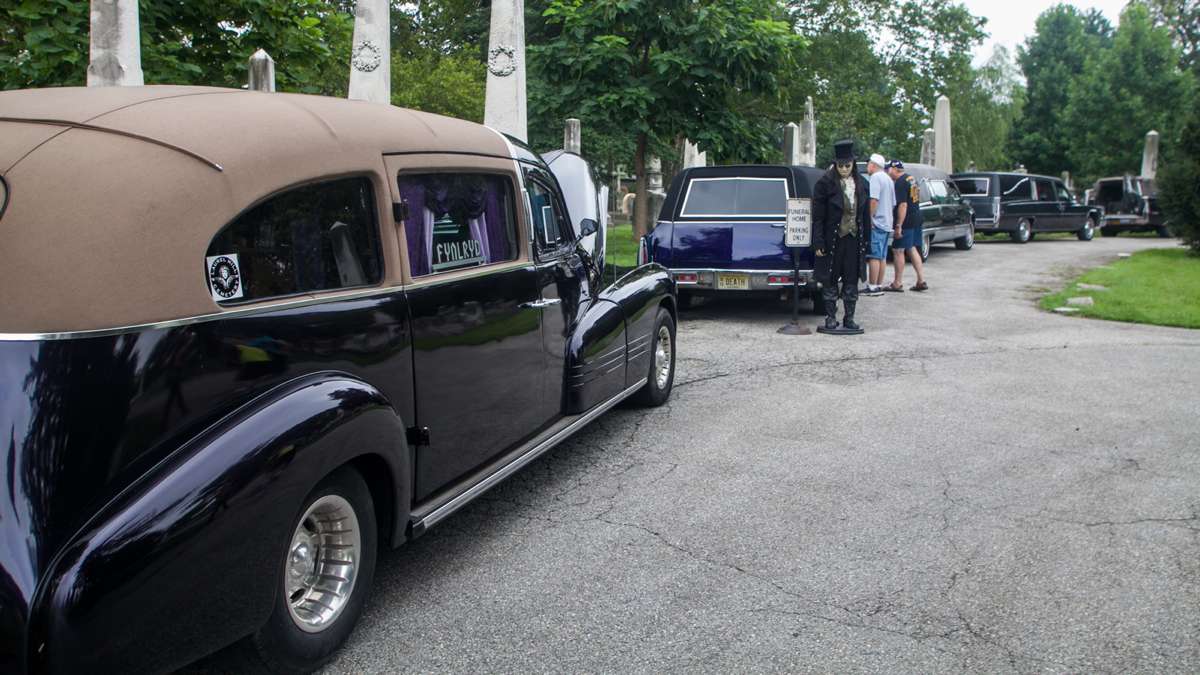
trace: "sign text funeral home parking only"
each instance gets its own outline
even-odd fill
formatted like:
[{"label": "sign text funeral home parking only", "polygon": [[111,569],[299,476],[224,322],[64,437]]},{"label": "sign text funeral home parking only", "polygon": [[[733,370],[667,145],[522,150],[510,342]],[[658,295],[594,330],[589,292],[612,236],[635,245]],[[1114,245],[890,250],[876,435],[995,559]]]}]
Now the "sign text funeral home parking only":
[{"label": "sign text funeral home parking only", "polygon": [[793,286],[793,313],[792,322],[779,329],[780,334],[801,335],[812,334],[809,330],[799,325],[799,248],[811,246],[812,238],[812,228],[811,199],[801,198],[787,199],[784,244],[792,250],[793,268],[792,280]]}]

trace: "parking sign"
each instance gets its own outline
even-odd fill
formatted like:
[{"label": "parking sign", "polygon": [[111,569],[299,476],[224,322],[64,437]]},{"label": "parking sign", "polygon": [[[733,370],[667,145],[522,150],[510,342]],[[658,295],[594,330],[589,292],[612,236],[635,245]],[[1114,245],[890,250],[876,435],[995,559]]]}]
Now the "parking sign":
[{"label": "parking sign", "polygon": [[787,200],[787,206],[785,236],[785,245],[789,247],[804,247],[811,246],[812,236],[811,199],[796,198]]}]

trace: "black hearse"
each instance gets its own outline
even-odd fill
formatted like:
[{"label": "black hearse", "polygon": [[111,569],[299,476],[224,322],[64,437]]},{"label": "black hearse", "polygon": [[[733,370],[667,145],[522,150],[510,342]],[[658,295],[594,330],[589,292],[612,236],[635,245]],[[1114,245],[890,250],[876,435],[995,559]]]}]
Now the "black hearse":
[{"label": "black hearse", "polygon": [[1131,176],[1100,178],[1087,193],[1087,203],[1103,209],[1104,213],[1100,229],[1102,236],[1111,237],[1123,231],[1132,232],[1156,232],[1160,237],[1167,238],[1172,236],[1158,201],[1155,180],[1148,178]]},{"label": "black hearse", "polygon": [[627,397],[654,406],[670,395],[674,375],[675,303],[672,281],[660,266],[643,266],[603,289],[596,263],[576,246],[596,225],[564,209],[563,187],[540,157],[485,126],[391,107],[330,98],[186,87],[50,88],[0,93],[0,172],[7,204],[0,216],[0,433],[0,673],[125,673],[169,671],[244,637],[277,672],[307,672],[319,666],[347,639],[369,595],[377,553],[419,535]]},{"label": "black hearse", "polygon": [[1021,173],[991,172],[955,173],[952,178],[960,193],[974,208],[976,219],[976,231],[982,233],[1008,232],[1013,241],[1026,244],[1040,232],[1075,232],[1080,240],[1091,240],[1100,222],[1101,210],[1084,204],[1080,204],[1061,179]]},{"label": "black hearse", "polygon": [[975,215],[971,204],[961,196],[955,184],[947,173],[931,165],[919,164],[906,164],[904,171],[916,179],[920,193],[920,204],[923,220],[924,239],[919,244],[919,250],[923,259],[927,259],[932,245],[939,243],[953,243],[958,250],[970,250],[974,245]]}]

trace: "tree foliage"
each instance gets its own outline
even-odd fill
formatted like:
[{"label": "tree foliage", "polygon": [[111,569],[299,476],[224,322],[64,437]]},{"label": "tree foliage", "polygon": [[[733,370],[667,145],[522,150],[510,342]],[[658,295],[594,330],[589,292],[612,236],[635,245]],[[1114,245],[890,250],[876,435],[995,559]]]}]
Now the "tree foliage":
[{"label": "tree foliage", "polygon": [[1181,65],[1185,68],[1191,69],[1194,74],[1200,77],[1200,0],[1141,0],[1150,12],[1155,24],[1170,29],[1176,45],[1180,49]]},{"label": "tree foliage", "polygon": [[1174,233],[1182,238],[1195,254],[1200,255],[1200,97],[1193,104],[1188,120],[1173,143],[1169,145],[1158,177],[1159,195],[1164,211]]},{"label": "tree foliage", "polygon": [[1068,165],[1081,176],[1092,178],[1136,171],[1140,164],[1144,135],[1153,128],[1169,139],[1179,127],[1179,121],[1189,108],[1195,80],[1179,69],[1179,53],[1166,29],[1154,26],[1146,7],[1133,3],[1124,10],[1110,46],[1091,55],[1081,74],[1070,81],[1068,102],[1059,128],[1068,147]]}]

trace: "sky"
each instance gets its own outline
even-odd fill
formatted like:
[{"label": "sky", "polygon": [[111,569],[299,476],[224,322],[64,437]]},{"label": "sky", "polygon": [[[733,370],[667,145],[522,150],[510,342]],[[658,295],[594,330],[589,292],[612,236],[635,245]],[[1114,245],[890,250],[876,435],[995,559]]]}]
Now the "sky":
[{"label": "sky", "polygon": [[995,0],[960,0],[973,14],[987,18],[988,22],[985,28],[992,36],[976,50],[974,61],[978,66],[990,57],[996,44],[1002,44],[1014,50],[1028,36],[1033,33],[1037,16],[1046,9],[1063,1],[1085,10],[1095,7],[1101,10],[1116,27],[1121,9],[1127,4],[1127,0],[1010,0],[999,2]]}]

